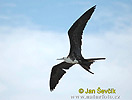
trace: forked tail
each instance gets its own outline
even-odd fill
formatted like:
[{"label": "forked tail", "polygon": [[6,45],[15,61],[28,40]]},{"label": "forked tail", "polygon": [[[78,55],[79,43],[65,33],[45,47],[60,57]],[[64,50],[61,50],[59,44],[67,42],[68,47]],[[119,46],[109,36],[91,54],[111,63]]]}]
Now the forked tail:
[{"label": "forked tail", "polygon": [[91,58],[87,59],[84,59],[90,62],[94,62],[96,60],[105,60],[107,58]]},{"label": "forked tail", "polygon": [[83,68],[92,74],[94,74],[94,73],[90,71],[90,65],[94,63],[92,62],[95,62],[95,60],[105,60],[107,58],[92,58],[88,59],[84,59],[86,60],[79,64],[83,67]]}]

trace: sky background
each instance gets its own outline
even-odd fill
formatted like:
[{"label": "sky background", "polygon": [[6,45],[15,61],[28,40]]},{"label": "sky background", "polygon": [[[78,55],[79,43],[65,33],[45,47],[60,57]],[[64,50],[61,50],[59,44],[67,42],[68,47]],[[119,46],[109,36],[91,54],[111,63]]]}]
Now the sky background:
[{"label": "sky background", "polygon": [[[96,89],[100,86],[102,89],[115,88],[116,90],[116,94],[121,96],[120,100],[132,100],[132,86],[131,88],[132,80],[131,81],[132,73],[132,31],[132,0],[93,0],[38,0],[0,0],[0,100],[70,100],[72,95],[81,95],[77,92],[80,88],[87,89]],[[55,59],[68,55],[69,51],[69,41],[67,33],[68,30],[75,20],[81,16],[86,10],[90,8],[95,5],[97,5],[96,9],[86,27],[84,31],[82,49],[82,53],[85,58],[98,57],[106,57],[106,61],[98,61],[94,63],[91,67],[91,71],[95,73],[94,75],[87,72],[78,65],[76,65],[68,70],[66,75],[62,78],[54,91],[50,93],[49,84],[50,73],[52,66],[61,62]]]}]

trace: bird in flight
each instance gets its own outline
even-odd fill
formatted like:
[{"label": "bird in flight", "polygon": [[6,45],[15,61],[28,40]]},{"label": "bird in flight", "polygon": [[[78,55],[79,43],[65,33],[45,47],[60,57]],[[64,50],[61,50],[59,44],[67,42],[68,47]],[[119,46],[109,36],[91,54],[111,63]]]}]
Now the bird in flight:
[{"label": "bird in flight", "polygon": [[59,83],[59,81],[66,72],[65,70],[69,69],[71,67],[76,64],[78,64],[84,68],[84,69],[92,74],[94,74],[94,73],[90,71],[90,65],[94,62],[96,61],[94,60],[103,60],[106,58],[96,58],[84,59],[84,58],[81,53],[82,37],[83,31],[89,19],[91,18],[92,14],[94,11],[96,7],[96,5],[94,6],[88,10],[76,21],[75,22],[71,27],[68,32],[70,43],[70,51],[68,56],[66,57],[64,57],[56,60],[63,60],[63,62],[61,62],[61,63],[54,66],[53,67],[51,71],[50,80],[50,90],[53,91],[58,83]]}]

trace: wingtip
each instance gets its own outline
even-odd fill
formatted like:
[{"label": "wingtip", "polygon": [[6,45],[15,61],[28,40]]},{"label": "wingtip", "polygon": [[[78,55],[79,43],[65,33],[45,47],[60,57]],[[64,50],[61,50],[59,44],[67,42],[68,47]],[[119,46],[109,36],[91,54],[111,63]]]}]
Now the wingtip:
[{"label": "wingtip", "polygon": [[54,89],[50,89],[50,92],[54,91],[52,90]]},{"label": "wingtip", "polygon": [[53,90],[56,88],[50,88],[50,91],[53,92]]},{"label": "wingtip", "polygon": [[92,7],[94,8],[95,9],[96,9],[96,5]]}]

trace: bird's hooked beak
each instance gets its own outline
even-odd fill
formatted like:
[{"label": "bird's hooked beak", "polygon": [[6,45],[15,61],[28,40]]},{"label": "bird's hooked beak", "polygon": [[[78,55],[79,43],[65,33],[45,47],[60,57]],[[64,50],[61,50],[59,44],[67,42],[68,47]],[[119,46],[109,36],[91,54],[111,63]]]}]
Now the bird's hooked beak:
[{"label": "bird's hooked beak", "polygon": [[59,60],[64,60],[64,58],[58,58],[60,59],[56,59]]}]

